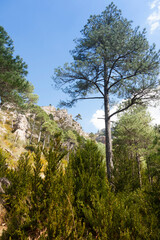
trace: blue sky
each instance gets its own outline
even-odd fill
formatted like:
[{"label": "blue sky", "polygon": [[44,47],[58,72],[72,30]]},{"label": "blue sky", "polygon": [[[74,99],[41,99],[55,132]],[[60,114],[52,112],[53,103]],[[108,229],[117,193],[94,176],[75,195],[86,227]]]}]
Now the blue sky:
[{"label": "blue sky", "polygon": [[[101,0],[18,0],[0,0],[0,23],[5,29],[13,40],[15,48],[15,53],[21,56],[28,65],[28,69],[29,73],[27,79],[32,82],[35,88],[35,93],[39,94],[39,105],[44,106],[51,104],[56,107],[61,99],[66,99],[67,97],[60,91],[55,90],[51,87],[52,81],[51,77],[54,72],[54,68],[61,66],[66,62],[70,62],[73,61],[69,52],[75,47],[73,39],[80,37],[80,31],[86,23],[90,15],[96,14],[100,14],[111,1]],[[147,30],[147,36],[150,43],[155,42],[158,50],[160,47],[160,0],[136,0],[132,1],[126,0],[118,0],[113,1],[122,12],[123,16],[129,20],[133,20],[133,26],[139,25],[141,29],[146,28]],[[82,117],[81,125],[86,132],[95,132],[104,124],[99,120],[94,120],[93,115],[97,117],[96,112],[99,114],[103,108],[102,102],[98,101],[89,100],[79,102],[77,105],[67,111],[75,117],[79,112]]]}]

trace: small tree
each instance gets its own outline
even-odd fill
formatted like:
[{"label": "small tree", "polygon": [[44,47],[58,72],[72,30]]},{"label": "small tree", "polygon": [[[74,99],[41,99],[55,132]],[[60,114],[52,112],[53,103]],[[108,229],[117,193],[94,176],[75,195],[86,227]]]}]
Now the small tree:
[{"label": "small tree", "polygon": [[[95,15],[91,16],[81,32],[83,37],[75,41],[76,45],[75,49],[72,51],[73,61],[71,64],[65,64],[63,68],[60,67],[56,69],[53,79],[57,87],[61,88],[64,92],[69,94],[72,100],[66,101],[62,101],[60,104],[71,107],[79,100],[84,99],[103,99],[104,103],[105,119],[106,156],[106,161],[108,178],[111,179],[111,169],[113,165],[112,160],[112,146],[110,120],[112,116],[127,109],[134,104],[145,102],[149,99],[154,99],[157,95],[156,89],[159,83],[157,77],[159,72],[160,52],[155,52],[155,45],[150,46],[146,38],[146,32],[144,29],[141,33],[138,27],[133,29],[130,21],[122,17],[121,11],[117,9],[115,5],[112,3],[99,15]],[[111,114],[110,111],[110,107],[113,100],[118,98],[125,99],[125,105],[120,109]],[[99,95],[93,96],[90,95],[96,93]]]},{"label": "small tree", "polygon": [[8,167],[7,166],[6,159],[6,155],[0,147],[0,178],[3,177],[5,177]]},{"label": "small tree", "polygon": [[26,153],[20,157],[17,164],[18,164],[16,169],[10,173],[11,184],[10,186],[6,191],[6,208],[8,211],[8,221],[7,226],[8,226],[6,234],[3,235],[7,236],[1,239],[25,239],[26,234],[24,229],[27,227],[30,222],[29,211],[30,213],[29,201],[31,190],[31,178],[32,174],[31,171],[30,158],[28,153]]},{"label": "small tree", "polygon": [[61,134],[57,133],[56,135],[55,133],[54,139],[50,148],[48,151],[45,151],[45,155],[47,162],[47,166],[44,172],[45,178],[43,187],[45,208],[44,209],[44,216],[46,219],[46,223],[47,229],[48,239],[55,239],[59,236],[67,235],[67,230],[68,226],[64,225],[66,224],[65,219],[67,222],[68,218],[68,213],[70,216],[66,207],[68,204],[67,200],[66,202],[66,197],[64,189],[64,181],[63,174],[61,166],[61,162],[63,158],[66,154],[67,153],[65,149],[63,147],[61,141]]},{"label": "small tree", "polygon": [[34,234],[39,228],[39,230],[44,227],[43,226],[40,221],[42,217],[41,218],[41,214],[43,203],[42,205],[43,196],[44,194],[42,190],[43,188],[43,180],[41,176],[42,167],[41,156],[41,152],[39,148],[37,148],[35,152],[34,159],[33,173],[31,179],[31,195],[30,204],[31,204],[29,213],[31,221],[31,229],[35,231]]},{"label": "small tree", "polygon": [[113,129],[113,145],[114,153],[115,179],[114,177],[116,187],[118,191],[124,190],[129,187],[133,190],[138,187],[142,187],[142,171],[144,164],[145,166],[146,157],[150,150],[152,144],[153,138],[153,128],[150,124],[151,122],[151,118],[149,114],[144,107],[140,106],[134,106],[121,115],[114,128]]},{"label": "small tree", "polygon": [[14,103],[21,105],[25,103],[32,103],[37,101],[39,97],[35,94],[33,94],[34,87],[33,86],[30,82],[26,80],[27,73],[27,66],[26,64],[20,56],[14,56],[14,48],[12,39],[9,36],[2,26],[0,26],[0,91],[1,105],[5,102],[9,102]]},{"label": "small tree", "polygon": [[81,114],[77,114],[75,117],[75,121],[80,120],[82,120]]},{"label": "small tree", "polygon": [[97,145],[92,141],[86,141],[88,142],[79,145],[75,153],[71,153],[70,158],[69,165],[67,170],[67,174],[71,175],[73,179],[74,208],[78,219],[82,219],[82,223],[86,226],[89,235],[94,236],[92,239],[96,238],[101,239],[107,239],[109,238],[112,225],[112,214],[113,209],[112,200],[113,202],[112,196],[109,185],[106,180],[105,164],[103,160],[103,156],[99,150]]}]

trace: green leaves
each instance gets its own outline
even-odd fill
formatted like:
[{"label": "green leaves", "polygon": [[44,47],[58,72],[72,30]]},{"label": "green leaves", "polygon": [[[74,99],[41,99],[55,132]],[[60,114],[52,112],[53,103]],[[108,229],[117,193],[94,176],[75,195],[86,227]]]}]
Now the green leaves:
[{"label": "green leaves", "polygon": [[[155,45],[150,46],[146,38],[146,33],[145,29],[141,32],[138,27],[134,29],[132,26],[131,21],[129,21],[123,17],[121,11],[112,3],[99,15],[95,15],[91,16],[81,32],[83,36],[75,41],[76,47],[71,53],[73,57],[73,61],[70,65],[65,63],[63,68],[60,67],[55,70],[55,74],[53,78],[56,87],[69,95],[70,99],[65,101],[60,102],[61,106],[72,107],[78,100],[91,99],[103,99],[104,103],[106,136],[106,158],[108,177],[110,180],[111,176],[110,166],[112,166],[112,148],[110,122],[110,118],[119,112],[125,111],[126,110],[133,105],[143,103],[147,104],[150,99],[154,100],[159,98],[159,81],[158,77],[160,66],[160,51],[156,52]],[[122,99],[125,99],[125,106],[117,111],[110,114],[110,107],[113,99],[122,101]]]},{"label": "green leaves", "polygon": [[[107,181],[103,157],[94,141],[81,141],[79,145],[70,155],[69,163],[64,170],[62,159],[66,153],[61,142],[61,134],[56,134],[54,141],[49,150],[45,149],[43,153],[37,148],[32,155],[32,161],[29,154],[22,155],[17,164],[17,168],[8,175],[11,183],[10,187],[6,189],[5,204],[7,208],[7,231],[3,234],[2,239],[5,240],[12,238],[12,240],[33,238],[46,239],[100,239],[104,240],[133,239],[159,239],[160,228],[159,223],[159,188],[157,174],[152,186],[148,185],[141,189],[132,190],[120,188],[118,192],[112,191]],[[134,172],[128,177],[123,177],[122,171],[121,181],[125,181],[125,185],[132,183],[132,176]],[[123,160],[126,160],[127,150],[122,156],[120,151],[118,154],[120,165],[123,165]],[[126,116],[121,119],[121,123],[126,123],[130,115],[126,113]],[[46,160],[45,164],[42,164],[41,155],[45,154]],[[134,132],[134,121],[128,129]],[[122,135],[120,141],[117,141],[119,145],[126,137]],[[125,171],[130,167],[131,162],[127,165],[125,162]],[[115,182],[120,169],[116,169]],[[136,114],[140,113],[135,109],[131,110]],[[116,129],[120,132],[122,126]],[[3,164],[3,155],[2,157],[2,166]]]},{"label": "green leaves", "polygon": [[153,134],[153,129],[150,124],[151,118],[149,114],[143,106],[134,106],[127,111],[122,116],[121,114],[119,120],[116,124],[113,130],[113,136],[114,158],[114,164],[115,168],[114,170],[116,191],[128,190],[130,191],[140,186],[139,180],[143,182],[142,178],[141,173],[143,173],[146,166],[146,159],[149,152],[152,144]]},{"label": "green leaves", "polygon": [[15,103],[21,106],[25,103],[36,102],[38,98],[38,96],[32,93],[34,89],[32,85],[29,81],[26,80],[27,70],[27,66],[23,59],[18,56],[14,56],[14,50],[13,41],[12,41],[7,33],[1,25],[0,27],[0,95],[3,103],[4,102],[10,102]]},{"label": "green leaves", "polygon": [[[85,99],[92,94],[96,94],[98,91],[104,98],[104,82],[107,82],[107,89],[106,91],[109,95],[109,97],[130,98],[135,98],[134,104],[136,102],[138,93],[144,93],[139,97],[143,100],[142,96],[147,95],[150,90],[156,88],[159,83],[157,78],[159,70],[160,58],[160,52],[156,52],[155,45],[150,46],[146,38],[146,31],[145,29],[141,32],[139,27],[133,29],[131,22],[124,18],[120,10],[112,3],[99,15],[95,15],[91,16],[81,32],[83,37],[76,40],[75,39],[76,47],[71,53],[73,57],[73,61],[70,65],[65,64],[63,68],[58,68],[55,72],[53,79],[58,87],[62,88],[65,93],[68,93],[71,98],[70,105],[72,105],[74,100]],[[107,72],[105,73],[104,65],[106,65]],[[104,80],[104,72],[107,78]]]}]

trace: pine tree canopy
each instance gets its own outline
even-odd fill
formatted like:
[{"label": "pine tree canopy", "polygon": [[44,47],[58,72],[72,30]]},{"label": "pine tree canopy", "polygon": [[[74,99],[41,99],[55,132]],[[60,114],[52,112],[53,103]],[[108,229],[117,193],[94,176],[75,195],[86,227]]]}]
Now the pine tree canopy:
[{"label": "pine tree canopy", "polygon": [[[71,52],[73,57],[73,62],[69,64],[66,63],[63,68],[59,67],[55,70],[55,74],[53,78],[56,87],[60,88],[71,97],[69,101],[61,101],[61,105],[71,107],[79,100],[84,99],[103,99],[104,103],[105,121],[106,160],[108,179],[111,179],[111,169],[113,168],[112,153],[112,146],[111,133],[110,118],[114,115],[127,109],[134,104],[146,104],[149,99],[155,99],[159,97],[158,89],[159,83],[158,77],[160,64],[160,51],[156,52],[155,45],[150,46],[146,38],[146,30],[140,31],[139,27],[133,28],[132,23],[123,17],[121,11],[112,3],[99,15],[90,16],[87,23],[81,31],[82,37],[76,40],[75,41],[76,45],[75,49]],[[122,107],[111,114],[110,111],[110,106],[118,99],[122,101]]]},{"label": "pine tree canopy", "polygon": [[[159,81],[157,77],[159,72],[160,52],[156,52],[155,45],[150,46],[146,38],[146,30],[140,31],[140,27],[132,28],[132,22],[123,17],[121,11],[117,9],[115,5],[112,3],[99,15],[95,15],[91,16],[81,32],[82,37],[76,40],[75,39],[76,47],[71,53],[73,57],[73,62],[69,64],[67,62],[62,69],[62,67],[55,68],[55,74],[53,78],[56,84],[55,85],[60,88],[71,97],[71,100],[64,102],[60,102],[64,105],[71,106],[79,99],[93,98],[97,99],[102,98],[109,94],[110,102],[114,97],[127,100],[129,105],[152,98],[157,97],[157,92],[156,91],[159,84]],[[90,96],[94,93],[99,93],[98,95]]]},{"label": "pine tree canopy", "polygon": [[1,100],[2,102],[6,102],[19,103],[17,104],[21,105],[24,103],[33,103],[37,101],[39,97],[35,94],[33,94],[34,87],[33,86],[30,82],[26,80],[27,73],[27,66],[26,64],[20,56],[14,56],[14,49],[13,42],[6,32],[2,26],[0,26],[0,94]]}]

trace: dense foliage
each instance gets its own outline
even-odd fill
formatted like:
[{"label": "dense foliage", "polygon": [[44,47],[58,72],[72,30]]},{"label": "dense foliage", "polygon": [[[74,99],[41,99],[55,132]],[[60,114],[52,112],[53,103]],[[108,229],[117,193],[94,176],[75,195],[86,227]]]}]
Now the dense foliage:
[{"label": "dense foliage", "polygon": [[[141,98],[157,84],[155,77],[159,63],[157,54],[154,50],[155,46],[150,48],[145,37],[145,32],[140,33],[138,29],[132,30],[131,23],[122,17],[120,11],[112,4],[100,15],[91,17],[83,31],[85,38],[78,41],[77,48],[73,52],[74,62],[71,66],[65,65],[64,69],[59,68],[56,73],[58,78],[69,81],[68,73],[72,73],[73,80],[78,79],[73,85],[71,89],[66,89],[72,97],[85,97],[88,92],[103,88],[105,86],[99,84],[101,76],[106,81],[104,69],[108,68],[108,89],[111,94],[116,94],[131,99],[125,103],[129,106],[123,105],[118,111],[126,109],[126,113],[120,115],[116,124],[112,126],[113,156],[114,168],[110,173],[114,178],[107,177],[106,170],[104,144],[96,142],[94,133],[90,134],[90,139],[87,140],[71,128],[60,128],[53,118],[52,114],[48,115],[41,107],[33,104],[37,97],[33,93],[33,87],[26,79],[26,66],[22,59],[14,55],[12,40],[1,26],[0,29],[0,96],[4,108],[4,102],[15,103],[20,106],[19,110],[22,114],[25,105],[27,120],[29,124],[28,137],[25,148],[25,152],[20,155],[14,166],[7,164],[12,161],[13,153],[2,145],[0,151],[0,203],[6,210],[5,218],[6,226],[1,238],[3,240],[31,240],[58,239],[70,240],[74,239],[87,240],[97,239],[102,240],[117,240],[121,239],[128,240],[160,240],[160,126],[153,127],[150,123],[151,119],[144,106],[130,106],[136,103],[142,103]],[[2,126],[7,125],[8,130],[5,128],[4,140],[12,137],[5,134],[14,133],[13,115],[8,121],[10,126],[2,122]],[[15,136],[12,140],[12,148],[19,144]],[[80,113],[75,118],[80,119]],[[101,138],[105,131],[101,131]],[[10,114],[8,108],[6,113]],[[149,76],[145,78],[149,72]]]},{"label": "dense foliage", "polygon": [[[139,27],[133,28],[132,22],[123,17],[121,11],[119,11],[113,2],[100,14],[90,16],[90,17],[81,32],[81,38],[75,40],[76,46],[72,52],[73,60],[70,64],[66,63],[63,67],[59,67],[55,69],[55,73],[53,78],[56,87],[58,87],[68,94],[70,98],[68,101],[61,101],[61,105],[72,107],[78,100],[87,99],[102,99],[104,104],[105,134],[106,158],[107,174],[110,182],[112,178],[111,169],[113,168],[112,153],[111,126],[110,122],[112,116],[127,109],[133,105],[142,103],[146,103],[151,99],[159,98],[159,80],[158,76],[160,67],[160,51],[157,52],[154,43],[151,47],[146,37],[146,30],[140,31]],[[110,110],[110,106],[116,103],[117,99],[120,99],[123,103],[119,109],[111,113]]]},{"label": "dense foliage", "polygon": [[[119,132],[126,129],[131,130],[131,126],[126,124],[124,129],[124,122],[132,116],[136,126],[136,116],[143,113],[145,117],[141,120],[146,124],[148,116],[144,109],[134,109],[121,117],[115,128],[114,151],[115,156],[114,160],[115,162],[114,183],[110,186],[107,180],[104,158],[97,145],[94,141],[77,138],[77,147],[70,151],[68,164],[64,166],[63,161],[67,153],[66,149],[62,143],[62,135],[58,134],[54,135],[54,140],[50,144],[50,148],[36,148],[32,154],[29,152],[22,155],[18,161],[17,169],[13,170],[6,168],[4,153],[1,151],[0,160],[0,166],[3,171],[3,176],[7,177],[11,183],[10,187],[5,189],[6,192],[2,196],[7,212],[6,218],[7,222],[7,231],[3,233],[2,240],[33,239],[111,239],[159,239],[160,235],[160,206],[159,193],[160,195],[159,172],[160,166],[159,143],[160,135],[158,127],[154,129],[148,125],[154,134],[148,135],[149,144],[145,147],[145,151],[142,150],[147,138],[145,129],[138,131],[133,125],[132,132],[126,136]],[[133,135],[135,140],[145,136],[137,147],[130,145],[128,147],[128,152],[124,151],[126,144],[125,139],[130,139],[133,145]],[[136,160],[136,151],[141,154],[140,158],[142,185],[139,184],[138,164]],[[45,164],[42,160],[42,155],[45,156]]]},{"label": "dense foliage", "polygon": [[15,103],[22,106],[25,103],[32,103],[37,101],[38,97],[36,94],[33,94],[34,87],[33,86],[30,82],[26,80],[27,72],[27,66],[26,64],[20,56],[14,56],[14,47],[12,39],[9,36],[2,26],[0,26],[0,93],[1,103],[7,102],[14,103]]}]

